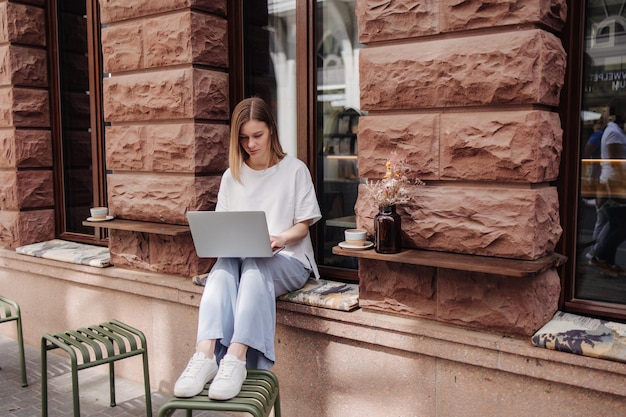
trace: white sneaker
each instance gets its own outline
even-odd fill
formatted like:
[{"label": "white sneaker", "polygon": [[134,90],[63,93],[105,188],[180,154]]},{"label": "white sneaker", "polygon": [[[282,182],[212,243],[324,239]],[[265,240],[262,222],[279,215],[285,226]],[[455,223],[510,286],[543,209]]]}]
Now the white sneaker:
[{"label": "white sneaker", "polygon": [[174,395],[178,397],[192,397],[200,393],[207,382],[214,378],[218,370],[217,364],[214,357],[207,359],[203,352],[196,352],[190,359],[186,368],[176,382],[174,388]]},{"label": "white sneaker", "polygon": [[217,400],[227,400],[233,398],[238,395],[242,387],[244,381],[247,375],[246,362],[238,360],[235,356],[228,354],[221,360],[218,372],[210,386],[208,395],[210,399]]}]

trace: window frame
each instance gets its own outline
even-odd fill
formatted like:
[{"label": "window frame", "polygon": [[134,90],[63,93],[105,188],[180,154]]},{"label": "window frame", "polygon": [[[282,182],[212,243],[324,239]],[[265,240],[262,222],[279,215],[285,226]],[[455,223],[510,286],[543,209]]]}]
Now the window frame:
[{"label": "window frame", "polygon": [[[55,225],[55,236],[66,240],[101,245],[108,245],[108,230],[104,228],[94,228],[91,234],[67,231],[66,219],[67,213],[65,202],[66,196],[64,181],[63,135],[62,131],[61,96],[58,36],[58,0],[53,0],[48,3],[48,40],[50,112],[50,124],[52,140],[53,164],[53,174]],[[93,206],[107,206],[106,177],[102,96],[103,65],[101,51],[99,0],[85,0],[86,6],[89,89],[91,144],[92,179],[93,189],[92,202]]]},{"label": "window frame", "polygon": [[584,31],[580,30],[586,17],[586,2],[578,2],[568,1],[568,15],[562,36],[563,44],[567,54],[567,68],[564,87],[561,96],[561,103],[559,109],[563,130],[563,148],[559,176],[557,183],[559,198],[561,223],[563,228],[563,233],[556,250],[566,255],[569,260],[559,270],[562,283],[560,308],[568,312],[626,320],[626,305],[575,298],[575,286],[577,258],[577,231],[580,173],[580,152],[579,139],[581,134],[580,111],[582,107]]}]

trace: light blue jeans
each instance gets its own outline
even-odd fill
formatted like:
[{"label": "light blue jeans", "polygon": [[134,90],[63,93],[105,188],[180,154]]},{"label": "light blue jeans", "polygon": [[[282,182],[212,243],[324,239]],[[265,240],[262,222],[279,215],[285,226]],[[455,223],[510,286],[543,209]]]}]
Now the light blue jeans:
[{"label": "light blue jeans", "polygon": [[269,258],[219,258],[209,274],[200,303],[197,342],[216,339],[215,353],[218,364],[231,343],[240,343],[249,346],[246,360],[248,369],[269,369],[274,365],[275,357],[274,342],[276,322],[276,298],[284,294],[302,288],[312,273],[295,259],[281,253]]}]

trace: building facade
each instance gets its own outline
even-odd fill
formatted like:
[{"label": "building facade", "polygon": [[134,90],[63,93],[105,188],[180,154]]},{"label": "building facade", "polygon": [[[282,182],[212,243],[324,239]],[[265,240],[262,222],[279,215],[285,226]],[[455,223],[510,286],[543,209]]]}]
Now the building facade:
[{"label": "building facade", "polygon": [[[360,310],[348,313],[279,302],[276,371],[280,379],[284,414],[302,416],[498,416],[516,410],[515,415],[621,415],[626,411],[625,364],[531,347],[530,337],[559,310],[624,320],[626,300],[607,283],[590,293],[584,285],[595,279],[581,251],[588,247],[590,198],[580,186],[590,160],[581,153],[590,123],[603,118],[617,120],[622,109],[619,79],[623,33],[620,2],[547,0],[303,1],[169,0],[1,1],[0,9],[0,293],[20,302],[24,313],[26,342],[37,346],[40,334],[116,318],[145,330],[150,344],[151,384],[156,389],[170,390],[194,346],[197,307],[202,288],[192,285],[191,276],[208,271],[212,261],[196,257],[190,234],[184,232],[186,210],[212,210],[227,159],[229,114],[238,100],[254,93],[273,104],[286,150],[304,160],[311,170],[325,218],[313,233],[324,278],[358,281]],[[404,258],[347,258],[331,254],[337,226],[346,218],[371,232],[377,208],[364,191],[361,179],[383,177],[387,160],[395,150],[426,186],[414,186],[411,201],[397,208],[402,217]],[[113,267],[95,268],[16,254],[18,247],[55,238],[108,247]],[[118,221],[96,227],[82,223],[95,205],[106,205]],[[140,367],[129,363],[119,372],[140,379]]]}]

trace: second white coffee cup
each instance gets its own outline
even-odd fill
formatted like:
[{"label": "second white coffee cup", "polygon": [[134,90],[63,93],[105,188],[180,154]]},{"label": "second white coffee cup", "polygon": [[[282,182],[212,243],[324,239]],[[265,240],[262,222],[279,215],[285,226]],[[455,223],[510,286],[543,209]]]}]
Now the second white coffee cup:
[{"label": "second white coffee cup", "polygon": [[346,229],[345,232],[345,243],[350,245],[361,246],[365,245],[366,243],[367,234],[366,230],[362,229]]}]

